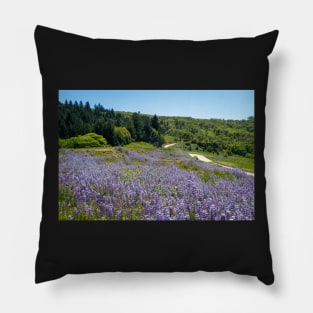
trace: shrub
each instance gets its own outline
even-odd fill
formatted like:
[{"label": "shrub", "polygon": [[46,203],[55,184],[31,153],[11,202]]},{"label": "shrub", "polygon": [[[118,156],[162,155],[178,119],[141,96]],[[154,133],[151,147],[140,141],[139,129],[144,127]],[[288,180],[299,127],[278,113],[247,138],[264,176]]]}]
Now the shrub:
[{"label": "shrub", "polygon": [[114,145],[117,146],[122,146],[130,143],[131,141],[131,135],[129,131],[124,127],[114,127]]},{"label": "shrub", "polygon": [[87,133],[89,134],[81,135],[77,136],[66,139],[59,138],[59,147],[62,148],[84,148],[99,147],[107,145],[107,140],[102,136],[95,133]]}]

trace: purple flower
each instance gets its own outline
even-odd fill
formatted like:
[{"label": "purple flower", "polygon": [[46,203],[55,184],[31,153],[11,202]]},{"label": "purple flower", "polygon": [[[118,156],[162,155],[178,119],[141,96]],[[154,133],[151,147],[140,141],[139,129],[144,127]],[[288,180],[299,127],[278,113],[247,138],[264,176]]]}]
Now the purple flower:
[{"label": "purple flower", "polygon": [[[107,156],[99,157],[94,155],[66,150],[59,157],[59,215],[64,219],[72,219],[87,220],[91,219],[108,220],[126,220],[130,219],[145,220],[209,220],[213,221],[234,220],[254,220],[254,178],[237,169],[230,169],[222,168],[191,159],[183,153],[172,151],[167,154],[161,151],[143,152],[139,153],[122,148],[121,152],[127,154],[127,160],[118,156],[115,162],[106,162]],[[198,171],[186,170],[178,165],[178,161],[186,167],[198,168]],[[201,173],[207,173],[210,178],[209,182],[202,180]]]}]

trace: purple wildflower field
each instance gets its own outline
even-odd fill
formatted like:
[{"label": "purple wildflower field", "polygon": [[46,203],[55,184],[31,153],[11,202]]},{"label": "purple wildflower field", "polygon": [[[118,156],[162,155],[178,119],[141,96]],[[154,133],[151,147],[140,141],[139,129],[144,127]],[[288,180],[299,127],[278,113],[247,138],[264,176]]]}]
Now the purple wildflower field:
[{"label": "purple wildflower field", "polygon": [[101,151],[83,151],[67,149],[60,150],[59,159],[59,220],[69,220],[78,221],[82,220],[125,221],[131,220],[154,221],[250,221],[255,219],[254,202],[254,177],[248,175],[240,169],[230,169],[212,165],[193,159],[183,152],[159,149],[154,151],[144,151],[136,152],[125,148],[117,147]]}]

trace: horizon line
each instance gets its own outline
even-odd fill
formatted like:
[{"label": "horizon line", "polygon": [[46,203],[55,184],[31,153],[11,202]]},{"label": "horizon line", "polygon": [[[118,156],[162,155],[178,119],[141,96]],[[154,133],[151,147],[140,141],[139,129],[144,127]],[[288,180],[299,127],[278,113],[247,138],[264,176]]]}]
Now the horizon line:
[{"label": "horizon line", "polygon": [[125,111],[117,110],[112,107],[111,108],[103,106],[100,102],[92,105],[89,100],[85,102],[84,104],[82,100],[71,100],[65,99],[65,101],[63,102],[59,100],[59,103],[65,104],[66,100],[68,103],[72,101],[72,105],[75,105],[75,101],[79,106],[81,101],[84,107],[88,102],[92,109],[95,109],[95,106],[101,105],[105,110],[113,110],[114,112],[129,113],[133,114],[136,113],[152,116],[155,115],[159,117],[176,117],[191,118],[201,120],[213,119],[222,120],[246,120],[250,118],[255,118],[255,116],[253,115],[248,116],[245,118],[238,119],[234,118],[216,117],[211,117],[205,118],[195,117],[188,115],[163,115],[155,113],[145,113],[141,111]]}]

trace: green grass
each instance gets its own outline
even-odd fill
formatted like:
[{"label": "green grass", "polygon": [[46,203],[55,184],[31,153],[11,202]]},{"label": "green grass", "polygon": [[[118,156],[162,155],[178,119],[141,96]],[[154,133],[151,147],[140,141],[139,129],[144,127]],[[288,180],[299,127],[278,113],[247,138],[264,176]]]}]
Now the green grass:
[{"label": "green grass", "polygon": [[178,144],[172,147],[175,149],[182,150],[187,153],[192,153],[202,155],[213,161],[217,164],[223,165],[236,168],[239,168],[246,171],[253,172],[254,172],[254,158],[249,158],[236,155],[229,156],[225,156],[221,154],[219,155],[211,153],[205,151],[195,150],[191,150],[182,149],[182,144]]},{"label": "green grass", "polygon": [[[186,153],[193,153],[202,155],[212,160],[215,164],[219,165],[218,164],[241,169],[245,171],[254,172],[254,159],[235,155],[231,156],[218,155],[198,150],[189,150],[183,149],[181,144],[180,143],[167,149],[162,149],[162,152],[170,157],[173,150],[182,151]],[[106,147],[84,148],[78,148],[73,150],[76,152],[86,152],[91,153],[97,156],[112,156],[106,159],[108,163],[113,162],[118,158],[123,157],[124,151],[128,149],[139,153],[143,153],[152,151],[156,151],[161,150],[153,146],[153,145],[146,142],[133,142],[126,145],[121,149],[116,147],[104,146]],[[163,159],[159,162],[167,163],[168,160]],[[177,164],[178,166],[182,168],[187,165]],[[62,154],[62,149],[59,149],[59,153]]]},{"label": "green grass", "polygon": [[174,163],[180,168],[184,170],[190,171],[194,171],[198,172],[202,170],[199,167],[192,163],[186,163],[181,160],[179,160]]},{"label": "green grass", "polygon": [[200,175],[200,179],[206,183],[210,183],[215,181],[217,179],[215,178],[227,179],[231,181],[235,180],[234,179],[234,177],[231,173],[215,170],[210,172],[208,171],[201,171]]},{"label": "green grass", "polygon": [[146,150],[151,151],[158,150],[153,145],[146,142],[132,142],[132,143],[125,145],[124,148],[132,150],[137,152],[141,152],[142,150]]},{"label": "green grass", "polygon": [[119,155],[122,153],[113,147],[107,146],[108,147],[103,147],[85,148],[77,148],[72,150],[76,153],[90,153],[97,156],[104,156],[115,155]]},{"label": "green grass", "polygon": [[235,155],[226,157],[221,155],[211,155],[210,158],[217,163],[223,165],[231,167],[237,167],[246,171],[254,172],[254,159]]},{"label": "green grass", "polygon": [[[222,154],[218,155],[206,152],[207,151],[194,150],[190,151],[182,148],[182,146],[179,142],[178,144],[166,149],[163,149],[163,153],[170,155],[171,154],[171,150],[175,150],[182,151],[186,153],[193,153],[202,155],[212,160],[216,164],[218,164],[241,169],[245,171],[254,172],[254,159],[235,155],[231,156],[223,156]],[[137,152],[154,151],[159,150],[152,145],[148,143],[144,142],[135,142],[128,144],[123,147]]]},{"label": "green grass", "polygon": [[204,151],[196,151],[198,150],[189,151],[185,150],[184,152],[199,154],[204,156],[218,164],[220,164],[232,167],[238,167],[242,169],[250,171],[254,171],[254,158],[249,158],[236,155],[228,156],[227,157],[221,154],[219,155],[211,153]]},{"label": "green grass", "polygon": [[207,171],[209,170],[204,170],[196,165],[192,163],[186,163],[180,160],[175,163],[179,168],[180,168],[187,171],[196,172],[201,180],[206,183],[210,183],[214,182],[217,178],[227,179],[233,181],[234,177],[231,173],[219,171],[220,170]]},{"label": "green grass", "polygon": [[176,142],[176,138],[173,136],[168,135],[164,135],[165,143],[168,144],[174,143]]}]

